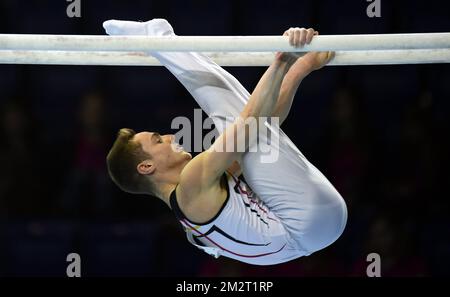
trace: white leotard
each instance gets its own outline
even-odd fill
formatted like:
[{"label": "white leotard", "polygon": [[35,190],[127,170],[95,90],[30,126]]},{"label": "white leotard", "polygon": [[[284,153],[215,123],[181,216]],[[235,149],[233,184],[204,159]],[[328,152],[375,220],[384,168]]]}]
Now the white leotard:
[{"label": "white leotard", "polygon": [[171,193],[170,201],[172,209],[183,227],[190,242],[204,251],[217,257],[221,255],[251,264],[268,265],[285,262],[302,255],[290,244],[289,235],[280,221],[274,213],[269,210],[244,181],[226,172],[223,177],[226,181],[228,193],[227,198],[217,215],[207,222],[201,224],[190,221],[182,212],[177,203],[175,190]]}]

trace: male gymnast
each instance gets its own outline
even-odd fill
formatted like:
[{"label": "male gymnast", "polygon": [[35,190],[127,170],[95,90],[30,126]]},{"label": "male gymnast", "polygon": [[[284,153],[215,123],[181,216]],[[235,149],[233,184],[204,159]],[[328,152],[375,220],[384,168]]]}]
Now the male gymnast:
[{"label": "male gymnast", "polygon": [[[130,193],[147,194],[159,198],[169,206],[186,231],[188,240],[195,246],[216,257],[221,255],[254,265],[270,265],[284,262],[307,255],[331,245],[343,232],[347,218],[346,205],[342,197],[322,173],[313,165],[306,158],[279,127],[289,113],[294,96],[302,80],[310,73],[323,67],[333,58],[334,52],[310,52],[301,57],[288,53],[276,53],[274,60],[262,77],[251,95],[234,77],[203,54],[188,52],[148,52],[154,56],[183,84],[200,106],[214,122],[219,135],[210,148],[194,157],[176,143],[173,135],[161,135],[156,132],[144,132],[136,133],[130,129],[121,129],[107,157],[108,171],[113,181],[123,190]],[[147,22],[108,20],[103,25],[107,33],[113,35],[175,36],[172,26],[165,19],[154,19]],[[278,152],[277,158],[271,162],[263,162],[263,151],[249,149],[258,143],[251,139],[245,125],[247,119],[264,120],[271,117],[279,119],[279,125],[265,122],[271,133],[269,145]],[[318,33],[312,29],[289,28],[283,35],[289,37],[290,44],[297,47],[309,44]],[[227,140],[246,143],[246,150],[227,149]],[[260,132],[257,137],[261,141],[268,141],[267,133]]]}]

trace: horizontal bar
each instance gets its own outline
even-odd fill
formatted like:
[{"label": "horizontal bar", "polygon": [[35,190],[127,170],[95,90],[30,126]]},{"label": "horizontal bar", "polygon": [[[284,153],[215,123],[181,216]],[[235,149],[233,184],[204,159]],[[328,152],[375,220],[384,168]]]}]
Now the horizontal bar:
[{"label": "horizontal bar", "polygon": [[228,52],[232,51],[243,52],[271,52],[280,51],[289,52],[322,51],[379,50],[450,48],[450,33],[416,33],[414,34],[383,34],[361,35],[330,35],[316,36],[310,44],[300,48],[296,48],[290,45],[286,36],[166,36],[162,37],[134,36],[73,35],[0,34],[0,50],[49,50],[72,51],[185,51],[208,52]]},{"label": "horizontal bar", "polygon": [[[119,66],[161,66],[158,60],[147,54],[142,52],[87,52],[65,51],[0,51],[0,64],[34,64],[57,65],[96,65]],[[404,64],[448,63],[450,63],[450,49],[428,49],[426,50],[402,50],[380,51],[337,51],[335,57],[328,65],[332,66],[355,65],[381,65]],[[274,60],[274,53],[245,53],[241,52],[225,53],[212,52],[214,53],[205,53],[218,64],[222,66],[268,66]],[[299,56],[305,54],[300,52]]]}]

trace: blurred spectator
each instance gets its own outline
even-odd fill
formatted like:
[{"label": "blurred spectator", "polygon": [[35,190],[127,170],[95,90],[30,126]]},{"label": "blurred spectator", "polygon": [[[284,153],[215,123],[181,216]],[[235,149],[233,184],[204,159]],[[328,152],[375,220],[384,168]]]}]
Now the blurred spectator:
[{"label": "blurred spectator", "polygon": [[5,216],[12,217],[26,217],[31,215],[35,216],[44,215],[48,209],[48,203],[43,194],[42,187],[45,183],[42,182],[42,171],[45,170],[42,153],[39,143],[38,135],[39,129],[31,111],[27,109],[27,103],[24,98],[15,98],[12,100],[8,101],[1,106],[0,113],[0,162],[2,169],[0,172],[0,213]]},{"label": "blurred spectator", "polygon": [[360,260],[355,262],[352,274],[356,276],[366,276],[366,268],[370,263],[366,261],[366,256],[371,253],[376,253],[380,255],[381,267],[381,276],[422,276],[427,274],[426,266],[422,257],[417,254],[417,243],[413,241],[414,231],[408,233],[408,226],[403,224],[395,224],[386,217],[380,217],[374,221],[369,230],[366,238],[364,252],[361,256]]},{"label": "blurred spectator", "polygon": [[[428,211],[434,212],[436,206],[441,209],[437,210],[442,216],[448,208],[442,198],[442,189],[439,185],[448,177],[446,161],[448,153],[445,149],[446,138],[442,132],[446,131],[436,123],[433,116],[434,100],[432,93],[424,91],[406,107],[402,116],[400,116],[401,124],[398,133],[398,142],[393,145],[384,158],[385,162],[379,165],[384,167],[383,185],[381,195],[383,204],[388,208],[396,212],[402,212],[402,217],[411,218],[424,217]],[[428,200],[424,203],[424,199],[433,195],[433,200]]]},{"label": "blurred spectator", "polygon": [[68,164],[70,165],[66,180],[61,202],[63,210],[68,214],[78,217],[87,217],[110,213],[113,209],[111,194],[111,188],[112,184],[109,179],[107,173],[105,160],[108,148],[110,133],[107,120],[103,95],[98,92],[87,93],[82,100],[77,116],[78,124],[74,143],[73,164]]},{"label": "blurred spectator", "polygon": [[330,107],[327,109],[328,115],[326,118],[323,130],[324,131],[315,153],[319,155],[318,159],[319,167],[329,179],[344,198],[350,210],[355,203],[361,202],[363,203],[370,199],[366,190],[370,182],[370,177],[373,172],[371,167],[372,163],[376,157],[376,145],[375,135],[368,119],[368,113],[363,103],[363,99],[352,89],[344,87],[336,91],[336,92],[330,103]]},{"label": "blurred spectator", "polygon": [[204,260],[201,265],[199,273],[199,276],[204,277],[236,277],[249,276],[253,276],[253,274],[245,273],[244,269],[246,265],[243,263],[232,259],[221,257],[223,258],[216,259],[211,257]]}]

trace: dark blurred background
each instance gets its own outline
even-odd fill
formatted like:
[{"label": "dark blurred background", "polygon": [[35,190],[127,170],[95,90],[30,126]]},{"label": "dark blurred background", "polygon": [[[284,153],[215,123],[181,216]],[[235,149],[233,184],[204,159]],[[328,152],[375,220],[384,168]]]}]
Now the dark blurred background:
[{"label": "dark blurred background", "polygon": [[[197,104],[172,75],[163,67],[44,66],[0,65],[0,276],[66,276],[67,254],[74,252],[82,256],[82,276],[366,276],[367,254],[374,252],[381,255],[381,276],[430,276],[449,275],[450,259],[449,158],[450,64],[428,65],[327,67],[304,79],[284,128],[308,159],[324,173],[346,200],[349,212],[348,224],[343,236],[333,245],[310,256],[272,267],[251,266],[223,258],[216,260],[189,244],[175,217],[161,201],[148,196],[129,195],[118,190],[108,177],[105,168],[105,157],[120,127],[171,133],[170,122],[176,116],[192,117]],[[278,35],[291,26],[313,27],[323,34],[450,32],[450,5],[448,1],[381,1],[381,18],[367,18],[365,0],[344,1],[326,0],[287,0],[213,1],[201,0],[119,1],[81,0],[81,18],[67,18],[65,0],[39,1],[0,0],[0,33],[65,34],[103,34],[102,22],[111,18],[143,21],[157,17],[167,18],[178,35]],[[251,92],[265,68],[227,68]]]}]

